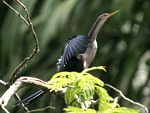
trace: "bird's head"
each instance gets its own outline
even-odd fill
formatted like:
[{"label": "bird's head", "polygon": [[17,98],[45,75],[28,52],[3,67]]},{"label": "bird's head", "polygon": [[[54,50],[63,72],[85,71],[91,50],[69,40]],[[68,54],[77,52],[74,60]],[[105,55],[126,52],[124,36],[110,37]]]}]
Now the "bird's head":
[{"label": "bird's head", "polygon": [[100,16],[99,18],[102,20],[106,20],[110,17],[118,12],[120,10],[118,10],[114,12],[109,14],[110,13],[105,13]]},{"label": "bird's head", "polygon": [[119,10],[118,10],[114,12],[109,14],[110,13],[105,13],[99,16],[98,18],[92,27],[88,35],[88,38],[89,36],[91,40],[89,41],[94,42],[95,41],[98,33],[100,29],[108,18],[117,13]]}]

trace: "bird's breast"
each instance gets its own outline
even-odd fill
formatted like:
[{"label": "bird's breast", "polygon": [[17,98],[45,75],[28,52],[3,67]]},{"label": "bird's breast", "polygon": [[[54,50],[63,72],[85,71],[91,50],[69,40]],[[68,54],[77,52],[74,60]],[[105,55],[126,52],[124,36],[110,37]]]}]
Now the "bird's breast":
[{"label": "bird's breast", "polygon": [[89,44],[87,49],[85,53],[79,55],[81,55],[82,56],[84,69],[88,68],[90,64],[93,60],[95,56],[97,49],[97,44],[96,40],[94,41],[92,41],[94,42]]}]

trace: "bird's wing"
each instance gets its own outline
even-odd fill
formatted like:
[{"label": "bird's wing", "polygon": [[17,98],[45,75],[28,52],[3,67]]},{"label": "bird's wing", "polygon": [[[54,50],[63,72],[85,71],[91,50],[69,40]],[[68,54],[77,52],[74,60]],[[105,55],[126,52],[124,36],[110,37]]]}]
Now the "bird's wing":
[{"label": "bird's wing", "polygon": [[[87,47],[88,47],[88,43],[90,43],[89,39],[88,41],[89,37],[80,35],[79,35],[74,38],[68,41],[65,47],[64,48],[62,57],[59,59],[59,63],[56,63],[60,65],[57,65],[57,67],[60,73],[60,71],[64,71],[64,68],[67,63],[73,56],[76,57],[79,52],[84,52]],[[67,71],[66,69],[65,71]]]}]

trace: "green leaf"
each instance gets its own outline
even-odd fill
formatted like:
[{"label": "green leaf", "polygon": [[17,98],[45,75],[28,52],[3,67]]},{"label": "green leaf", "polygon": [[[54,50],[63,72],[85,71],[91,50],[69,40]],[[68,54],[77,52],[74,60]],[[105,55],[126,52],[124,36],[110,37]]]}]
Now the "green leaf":
[{"label": "green leaf", "polygon": [[104,86],[104,82],[97,78],[88,73],[87,72],[84,78],[88,81],[90,81],[96,84],[96,85],[103,86]]},{"label": "green leaf", "polygon": [[80,88],[76,89],[77,88],[68,87],[64,96],[65,102],[66,104],[70,104],[76,97],[76,95],[78,95],[81,91],[81,89]]},{"label": "green leaf", "polygon": [[106,72],[105,66],[97,66],[99,67],[95,67],[84,69],[82,72],[83,74],[89,71],[97,69],[102,70]]},{"label": "green leaf", "polygon": [[96,69],[101,69],[105,71],[104,67],[102,66],[98,66],[100,67],[94,67],[87,69],[86,70],[86,71],[81,73],[73,72],[64,72],[56,73],[46,85],[50,85],[49,86],[50,91],[54,91],[53,90],[57,91],[58,89],[60,90],[65,87],[67,87],[67,89],[64,98],[66,103],[68,104],[72,103],[73,107],[74,106],[85,108],[88,108],[91,104],[91,99],[93,99],[93,96],[95,92],[95,86],[102,86],[105,84],[102,81],[97,78],[93,76],[89,73],[87,73],[88,71]]},{"label": "green leaf", "polygon": [[59,89],[61,89],[70,84],[74,82],[74,84],[77,79],[77,77],[75,75],[79,73],[75,72],[59,72],[61,73],[56,73],[46,85],[50,85],[49,88],[50,90],[51,88],[50,92],[54,90],[57,91]]},{"label": "green leaf", "polygon": [[104,88],[97,86],[96,87],[96,88],[98,96],[99,97],[101,102],[109,102],[110,99],[112,99],[108,94],[106,90]]},{"label": "green leaf", "polygon": [[83,109],[76,107],[69,106],[68,108],[67,108],[62,109],[68,112],[66,113],[96,113],[96,111],[92,109]]},{"label": "green leaf", "polygon": [[96,88],[96,92],[99,98],[98,109],[100,110],[97,112],[102,113],[125,113],[123,112],[130,113],[137,113],[140,111],[120,107],[118,103],[113,103],[109,101],[113,99],[103,87],[104,85],[103,81],[93,76],[89,73],[86,72],[96,69],[100,69],[106,71],[104,67],[102,66],[98,66],[100,67],[94,67],[86,69],[80,73],[74,72],[64,72],[56,73],[46,85],[50,85],[49,86],[50,91],[56,90],[54,91],[60,90],[65,87],[67,87],[67,89],[65,93],[64,98],[66,104],[72,104],[72,106],[75,106],[63,109],[67,111],[67,112],[78,113],[76,112],[92,113],[96,113],[96,111],[91,109],[86,109],[89,108],[91,105],[91,99],[92,101]]},{"label": "green leaf", "polygon": [[140,111],[139,110],[135,110],[123,107],[119,107],[121,108],[117,108],[107,109],[101,113],[139,113]]},{"label": "green leaf", "polygon": [[76,79],[76,76],[75,75],[79,73],[75,72],[60,72],[58,73],[57,73],[54,75],[53,76],[51,79],[60,78],[65,78],[72,79]]},{"label": "green leaf", "polygon": [[98,108],[100,111],[101,112],[102,112],[107,109],[109,109],[113,107],[120,106],[118,104],[110,103],[110,99],[112,99],[112,97],[110,97],[105,89],[101,87],[97,86],[96,87],[97,92],[99,99],[99,103]]}]

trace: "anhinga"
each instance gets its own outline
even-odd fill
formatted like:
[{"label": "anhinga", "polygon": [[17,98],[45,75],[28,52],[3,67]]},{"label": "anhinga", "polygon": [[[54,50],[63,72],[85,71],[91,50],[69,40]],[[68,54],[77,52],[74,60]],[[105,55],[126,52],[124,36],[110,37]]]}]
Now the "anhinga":
[{"label": "anhinga", "polygon": [[[57,68],[57,72],[65,71],[69,71],[69,72],[73,71],[80,72],[88,67],[94,58],[97,50],[97,43],[96,41],[97,35],[100,29],[107,19],[111,16],[118,12],[119,11],[116,11],[110,14],[107,13],[100,15],[94,24],[89,33],[88,36],[84,36],[80,35],[72,37],[72,38],[67,41],[63,50],[63,53],[59,60],[58,58]],[[45,92],[41,90],[40,90],[35,93],[24,99],[18,102],[13,106],[15,106],[28,100],[28,103],[38,98],[44,94],[45,94]],[[79,54],[79,52],[84,52],[82,51],[86,50],[85,53]]]}]

